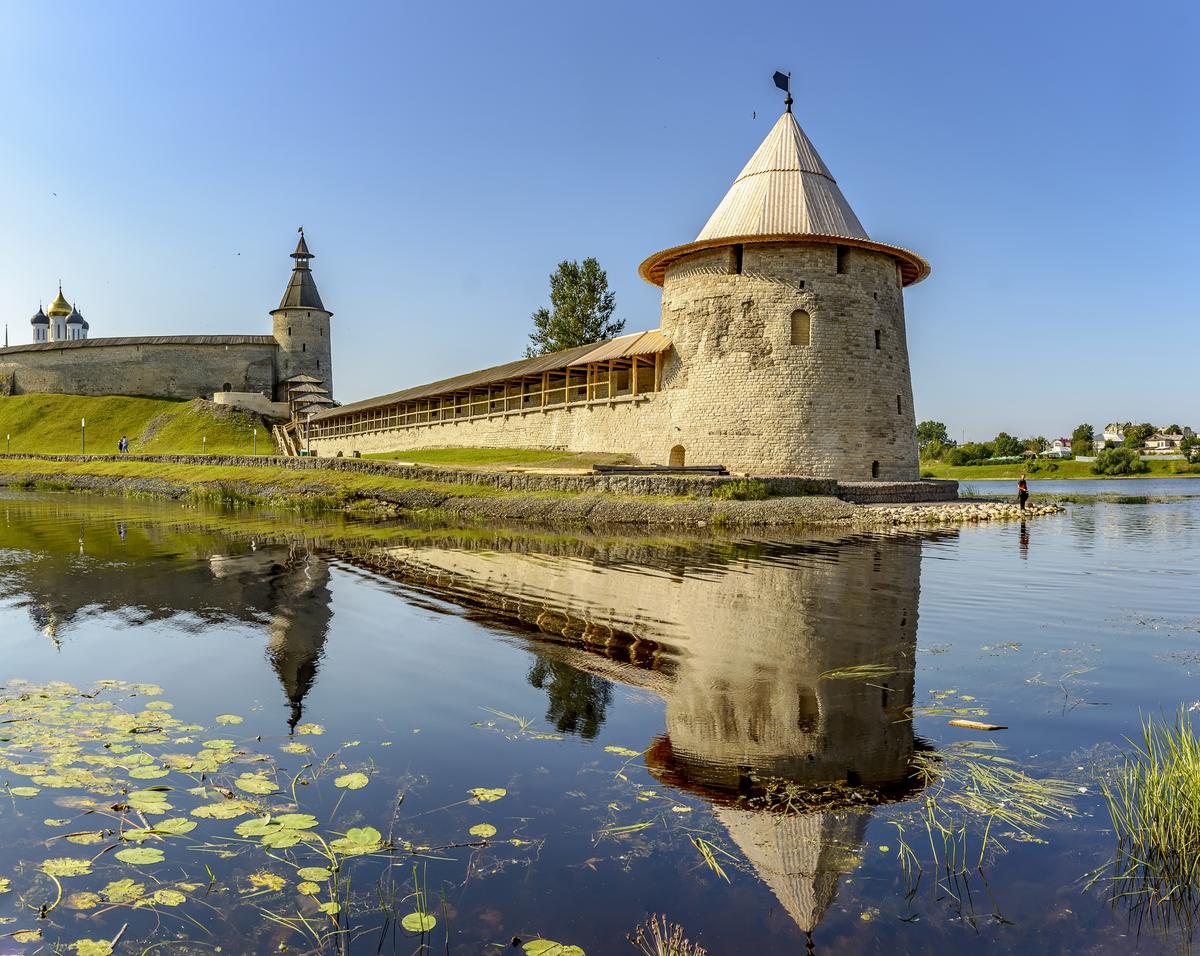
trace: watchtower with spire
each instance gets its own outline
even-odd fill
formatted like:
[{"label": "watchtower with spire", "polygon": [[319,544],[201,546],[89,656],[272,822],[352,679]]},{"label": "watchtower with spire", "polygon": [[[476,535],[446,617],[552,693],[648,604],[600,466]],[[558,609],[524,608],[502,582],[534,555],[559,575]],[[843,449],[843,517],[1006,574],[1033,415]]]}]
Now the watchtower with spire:
[{"label": "watchtower with spire", "polygon": [[306,382],[319,382],[330,396],[333,390],[330,327],[331,312],[325,309],[317,289],[309,264],[314,257],[309,250],[301,227],[296,249],[290,256],[295,262],[289,282],[277,309],[272,311],[273,334],[279,346],[276,401],[288,401],[288,381],[298,376],[307,376]]},{"label": "watchtower with spire", "polygon": [[663,288],[661,328],[675,346],[663,371],[663,386],[678,391],[672,403],[671,460],[724,463],[739,470],[801,474],[850,480],[917,480],[918,462],[902,290],[929,274],[929,263],[911,251],[871,240],[791,110],[789,104],[693,242],[656,253],[639,267],[643,278]]}]

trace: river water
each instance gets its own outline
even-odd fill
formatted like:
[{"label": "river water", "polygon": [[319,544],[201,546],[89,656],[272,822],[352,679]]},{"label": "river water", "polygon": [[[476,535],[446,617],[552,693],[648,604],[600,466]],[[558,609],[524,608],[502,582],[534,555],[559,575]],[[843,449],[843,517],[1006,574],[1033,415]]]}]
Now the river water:
[{"label": "river water", "polygon": [[[1200,698],[1199,502],[1073,505],[1060,517],[934,533],[772,535],[768,538],[677,537],[387,525],[50,493],[0,493],[0,765],[0,953],[51,952],[88,939],[122,953],[514,953],[541,937],[594,954],[637,952],[625,937],[652,914],[664,914],[710,953],[1172,952],[1187,946],[1187,932],[1086,881],[1111,860],[1116,842],[1100,786],[1146,715],[1173,714]],[[972,767],[1008,767],[1023,791],[972,798]],[[1008,815],[1014,805],[1045,800],[1043,819]],[[953,718],[1008,726],[992,734],[948,725]]]}]

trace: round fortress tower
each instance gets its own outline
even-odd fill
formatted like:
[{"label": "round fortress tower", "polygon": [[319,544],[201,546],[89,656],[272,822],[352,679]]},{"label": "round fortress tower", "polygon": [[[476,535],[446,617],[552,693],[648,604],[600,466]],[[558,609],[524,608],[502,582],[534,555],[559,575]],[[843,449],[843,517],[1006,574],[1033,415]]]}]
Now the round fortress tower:
[{"label": "round fortress tower", "polygon": [[788,107],[733,184],[694,242],[659,252],[640,265],[641,276],[663,288],[661,327],[674,346],[663,372],[663,386],[679,395],[672,403],[672,447],[661,452],[674,463],[724,464],[736,471],[801,474],[847,480],[916,480],[918,463],[902,289],[928,276],[929,264],[912,252],[871,240]]},{"label": "round fortress tower", "polygon": [[329,395],[333,390],[330,330],[331,313],[323,305],[308,262],[316,256],[310,253],[301,228],[296,250],[290,255],[295,262],[290,280],[278,308],[272,311],[273,335],[279,345],[277,380],[280,393],[275,396],[277,401],[288,401],[287,382],[297,376],[308,376],[312,382],[320,382]]}]

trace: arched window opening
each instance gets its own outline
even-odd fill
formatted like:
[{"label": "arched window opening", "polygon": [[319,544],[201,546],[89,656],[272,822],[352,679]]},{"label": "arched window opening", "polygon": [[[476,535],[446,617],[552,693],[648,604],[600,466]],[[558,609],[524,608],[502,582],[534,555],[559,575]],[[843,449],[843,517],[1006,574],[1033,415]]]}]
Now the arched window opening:
[{"label": "arched window opening", "polygon": [[734,259],[734,268],[735,274],[739,275],[743,274],[744,252],[744,246],[740,244],[733,245]]},{"label": "arched window opening", "polygon": [[790,340],[792,346],[809,346],[811,337],[811,318],[808,312],[804,310],[796,310],[791,314],[790,327]]},{"label": "arched window opening", "polygon": [[840,245],[836,247],[836,272],[838,275],[847,273],[848,253],[848,247]]},{"label": "arched window opening", "polygon": [[880,473],[880,465],[878,460],[874,460],[871,467],[872,478],[878,478]]},{"label": "arched window opening", "polygon": [[223,391],[228,393],[232,391],[232,386],[230,382],[225,382],[222,387]]},{"label": "arched window opening", "polygon": [[685,448],[681,445],[676,445],[671,448],[669,455],[669,466],[674,467],[683,467],[685,462]]}]

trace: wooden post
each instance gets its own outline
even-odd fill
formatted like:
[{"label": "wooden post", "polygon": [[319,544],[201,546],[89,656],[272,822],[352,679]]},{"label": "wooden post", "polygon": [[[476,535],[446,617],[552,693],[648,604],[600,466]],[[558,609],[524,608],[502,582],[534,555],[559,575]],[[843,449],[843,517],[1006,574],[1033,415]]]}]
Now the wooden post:
[{"label": "wooden post", "polygon": [[661,380],[662,352],[655,352],[655,359],[654,391],[657,392],[661,389]]},{"label": "wooden post", "polygon": [[615,374],[614,372],[615,360],[610,359],[608,363],[608,399],[612,400],[615,395],[614,385],[615,387]]},{"label": "wooden post", "polygon": [[631,377],[631,394],[636,397],[638,393],[637,377],[638,363],[638,356],[632,356]]},{"label": "wooden post", "polygon": [[540,405],[545,408],[548,398],[548,388],[549,372],[542,372],[542,388]]}]

